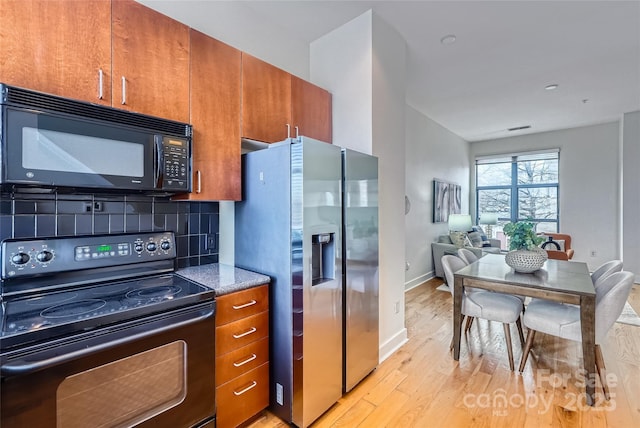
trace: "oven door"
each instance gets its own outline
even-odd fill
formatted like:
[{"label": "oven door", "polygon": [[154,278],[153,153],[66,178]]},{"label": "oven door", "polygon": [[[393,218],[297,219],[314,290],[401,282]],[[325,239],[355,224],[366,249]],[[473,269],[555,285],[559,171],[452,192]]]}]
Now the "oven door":
[{"label": "oven door", "polygon": [[122,427],[141,426],[190,427],[213,420],[215,413],[215,324],[214,319],[215,301],[119,325],[7,353],[1,356],[1,393],[0,426],[13,427],[51,427],[66,428],[95,426]]},{"label": "oven door", "polygon": [[155,189],[156,182],[155,171],[157,162],[155,134],[130,127],[93,120],[4,106],[2,120],[5,125],[2,150],[4,154],[2,183],[49,187],[70,187],[149,191]]}]

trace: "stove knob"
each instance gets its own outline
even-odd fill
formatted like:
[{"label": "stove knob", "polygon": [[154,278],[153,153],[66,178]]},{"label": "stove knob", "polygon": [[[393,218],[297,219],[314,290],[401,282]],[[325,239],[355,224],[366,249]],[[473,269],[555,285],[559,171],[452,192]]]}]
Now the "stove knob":
[{"label": "stove knob", "polygon": [[134,248],[135,251],[139,253],[141,253],[143,251],[143,247],[141,243],[135,243]]},{"label": "stove knob", "polygon": [[162,250],[166,251],[170,249],[171,247],[171,245],[169,241],[163,241],[161,244],[161,246]]},{"label": "stove knob", "polygon": [[146,247],[149,252],[152,252],[156,250],[157,248],[157,247],[156,243],[152,242],[149,242]]},{"label": "stove knob", "polygon": [[36,259],[40,262],[45,263],[53,259],[53,253],[49,251],[45,250],[43,250],[37,254]]},{"label": "stove knob", "polygon": [[29,255],[25,253],[20,252],[20,253],[13,255],[11,259],[12,263],[16,264],[17,265],[22,265],[27,263],[30,259]]}]

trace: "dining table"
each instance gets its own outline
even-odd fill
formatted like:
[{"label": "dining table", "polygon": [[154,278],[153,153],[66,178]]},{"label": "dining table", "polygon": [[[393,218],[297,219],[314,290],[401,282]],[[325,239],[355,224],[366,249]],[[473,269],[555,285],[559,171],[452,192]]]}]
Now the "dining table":
[{"label": "dining table", "polygon": [[519,273],[505,263],[505,254],[488,254],[454,273],[453,332],[453,360],[459,360],[462,322],[461,312],[463,291],[468,287],[528,297],[545,299],[568,304],[578,305],[580,309],[583,360],[585,375],[586,403],[592,407],[595,402],[595,380],[596,376],[595,351],[595,314],[596,292],[586,263],[548,259],[541,268],[531,273]]}]

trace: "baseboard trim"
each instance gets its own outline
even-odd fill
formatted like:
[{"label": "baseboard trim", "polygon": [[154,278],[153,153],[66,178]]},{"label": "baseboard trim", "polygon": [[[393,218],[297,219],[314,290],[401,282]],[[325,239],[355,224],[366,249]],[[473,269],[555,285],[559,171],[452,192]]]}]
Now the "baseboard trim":
[{"label": "baseboard trim", "polygon": [[405,292],[410,290],[433,278],[434,278],[434,271],[432,270],[409,281],[404,283]]},{"label": "baseboard trim", "polygon": [[408,329],[404,328],[399,331],[379,348],[379,363],[382,363],[384,361],[406,343],[408,342],[407,330]]}]

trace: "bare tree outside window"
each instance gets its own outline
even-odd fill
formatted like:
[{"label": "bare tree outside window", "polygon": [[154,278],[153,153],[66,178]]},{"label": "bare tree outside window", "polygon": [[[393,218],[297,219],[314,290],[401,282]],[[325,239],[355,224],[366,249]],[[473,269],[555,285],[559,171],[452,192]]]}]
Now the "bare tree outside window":
[{"label": "bare tree outside window", "polygon": [[503,225],[508,222],[515,222],[520,220],[531,219],[536,223],[536,232],[556,232],[558,228],[558,220],[559,174],[558,170],[559,160],[557,152],[528,155],[503,156],[499,158],[478,160],[476,166],[477,220],[484,213],[498,213],[498,225],[493,229],[500,234]]}]

